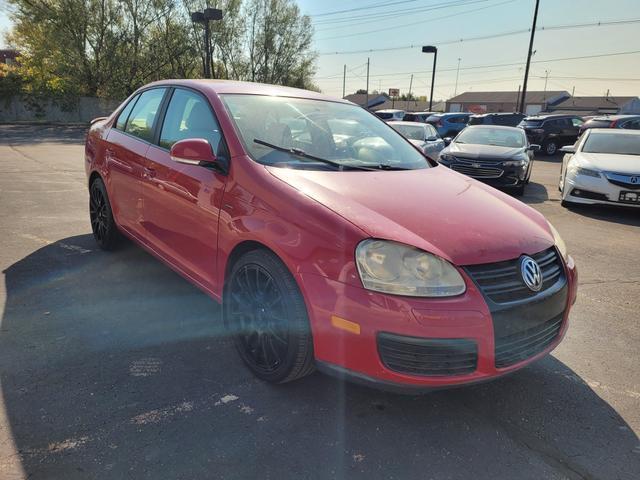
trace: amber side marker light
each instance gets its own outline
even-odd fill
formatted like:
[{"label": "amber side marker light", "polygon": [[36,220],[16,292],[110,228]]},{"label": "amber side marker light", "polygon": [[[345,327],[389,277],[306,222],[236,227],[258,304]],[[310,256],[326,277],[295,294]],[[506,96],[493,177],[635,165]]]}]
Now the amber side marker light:
[{"label": "amber side marker light", "polygon": [[334,327],[356,334],[360,335],[360,325],[354,322],[349,321],[338,316],[332,315],[331,318],[331,323]]}]

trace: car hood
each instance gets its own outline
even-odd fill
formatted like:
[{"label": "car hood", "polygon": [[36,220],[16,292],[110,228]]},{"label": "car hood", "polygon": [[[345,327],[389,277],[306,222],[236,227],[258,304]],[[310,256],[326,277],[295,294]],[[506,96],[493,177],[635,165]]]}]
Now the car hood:
[{"label": "car hood", "polygon": [[458,265],[481,264],[516,258],[522,254],[534,254],[553,245],[554,240],[546,221],[541,214],[506,194],[441,166],[426,169],[405,171],[359,172],[314,171],[273,167],[266,167],[272,175],[335,212],[361,229],[367,236],[392,240],[415,246],[440,256]]},{"label": "car hood", "polygon": [[592,153],[578,152],[575,156],[578,161],[588,167],[603,171],[607,171],[621,173],[636,174],[640,173],[640,156],[636,155],[605,154],[601,153]]},{"label": "car hood", "polygon": [[517,148],[487,145],[467,144],[461,144],[454,142],[452,142],[443,153],[446,153],[463,158],[476,159],[509,159],[521,154],[526,150],[523,147]]}]

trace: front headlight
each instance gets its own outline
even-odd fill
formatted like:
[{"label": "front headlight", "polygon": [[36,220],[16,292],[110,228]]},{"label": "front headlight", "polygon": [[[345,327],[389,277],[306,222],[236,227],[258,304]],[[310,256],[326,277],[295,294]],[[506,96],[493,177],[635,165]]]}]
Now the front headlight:
[{"label": "front headlight", "polygon": [[508,166],[513,166],[517,167],[524,166],[527,160],[521,159],[518,160],[513,160],[505,161],[503,162],[503,166],[507,167]]},{"label": "front headlight", "polygon": [[438,161],[441,162],[449,163],[455,161],[455,157],[452,155],[446,153],[444,154],[440,154],[439,157]]},{"label": "front headlight", "polygon": [[421,297],[444,297],[458,295],[465,292],[466,287],[463,279],[455,267],[445,260],[439,257],[421,250],[417,248],[391,241],[368,239],[359,243],[356,249],[356,264],[363,284],[366,289],[391,294]]},{"label": "front headlight", "polygon": [[568,259],[568,251],[565,243],[561,237],[559,233],[552,224],[548,222],[550,228],[553,234],[556,246],[558,250],[561,254],[566,263]]},{"label": "front headlight", "polygon": [[600,172],[594,170],[581,167],[576,167],[576,174],[598,178],[600,177]]}]

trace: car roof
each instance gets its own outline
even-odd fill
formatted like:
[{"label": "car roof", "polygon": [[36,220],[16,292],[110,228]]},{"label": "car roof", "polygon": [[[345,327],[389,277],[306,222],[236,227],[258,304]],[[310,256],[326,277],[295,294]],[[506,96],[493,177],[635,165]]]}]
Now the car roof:
[{"label": "car roof", "polygon": [[172,79],[154,82],[144,86],[181,86],[193,88],[202,91],[207,91],[219,94],[248,94],[293,97],[322,100],[350,104],[354,104],[346,100],[307,90],[290,87],[242,81],[225,80],[217,79]]},{"label": "car roof", "polygon": [[545,114],[541,115],[538,115],[526,116],[524,120],[543,120],[559,118],[569,118],[580,117],[580,115],[575,114]]},{"label": "car roof", "polygon": [[525,115],[515,112],[489,112],[491,113],[475,114],[471,116],[478,118],[480,117],[497,116],[508,116],[519,115],[523,116]]},{"label": "car roof", "polygon": [[596,116],[590,119],[591,120],[601,121],[604,120],[618,120],[623,119],[640,117],[640,115],[626,114],[622,114],[618,115],[602,115]]},{"label": "car roof", "polygon": [[374,112],[375,113],[398,113],[400,112],[405,113],[404,110],[396,109],[381,109]]},{"label": "car roof", "polygon": [[470,125],[465,128],[466,129],[498,129],[505,130],[522,132],[524,135],[524,130],[520,128],[516,127],[507,126],[493,125]]},{"label": "car roof", "polygon": [[430,116],[439,116],[444,117],[444,116],[463,115],[473,115],[469,112],[446,112],[442,113],[436,113]]},{"label": "car roof", "polygon": [[425,114],[432,115],[436,114],[438,112],[422,111],[419,112],[413,111],[409,112],[405,112],[408,114],[425,115]]},{"label": "car roof", "polygon": [[416,126],[426,128],[427,128],[427,124],[419,122],[405,121],[389,121],[391,122],[386,122],[390,125],[397,125]]},{"label": "car roof", "polygon": [[585,131],[590,134],[599,133],[605,133],[615,135],[633,135],[640,136],[640,130],[623,129],[601,128],[591,128]]}]

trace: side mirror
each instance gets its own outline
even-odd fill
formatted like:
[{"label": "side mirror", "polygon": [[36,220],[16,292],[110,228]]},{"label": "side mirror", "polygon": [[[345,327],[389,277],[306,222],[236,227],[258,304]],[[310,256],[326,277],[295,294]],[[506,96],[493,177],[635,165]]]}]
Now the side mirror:
[{"label": "side mirror", "polygon": [[430,136],[426,138],[426,141],[429,142],[437,141],[438,139],[438,137],[436,136]]},{"label": "side mirror", "polygon": [[562,146],[564,147],[560,148],[560,152],[567,153],[575,153],[575,149],[574,146],[570,145],[572,146]]},{"label": "side mirror", "polygon": [[445,144],[446,145],[448,146],[451,143],[452,139],[452,137],[446,137],[443,139]]},{"label": "side mirror", "polygon": [[528,150],[535,152],[537,152],[541,150],[541,146],[536,144],[531,144],[530,146],[529,144]]},{"label": "side mirror", "polygon": [[217,163],[217,158],[212,149],[211,145],[206,139],[198,138],[189,139],[181,140],[173,144],[170,150],[171,159],[176,162],[192,165],[199,165],[203,166],[210,165]]}]

